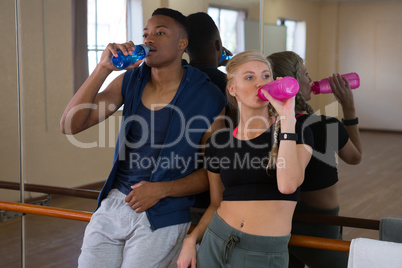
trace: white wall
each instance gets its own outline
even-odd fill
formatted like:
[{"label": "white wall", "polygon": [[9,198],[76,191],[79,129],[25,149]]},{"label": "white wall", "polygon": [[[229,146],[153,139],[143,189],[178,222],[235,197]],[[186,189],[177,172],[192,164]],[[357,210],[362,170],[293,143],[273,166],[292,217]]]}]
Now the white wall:
[{"label": "white wall", "polygon": [[[265,22],[272,23],[279,17],[306,21],[307,32],[306,49],[306,61],[308,70],[313,80],[318,80],[334,73],[340,73],[357,72],[361,79],[361,85],[359,89],[354,90],[354,97],[361,128],[368,129],[402,131],[402,121],[399,117],[402,112],[400,104],[402,100],[402,88],[399,78],[402,68],[402,18],[400,14],[402,10],[402,1],[341,2],[328,2],[285,0],[265,0]],[[342,114],[340,107],[332,94],[313,96],[311,103],[315,109],[319,109],[323,113],[329,114],[341,118]]]},{"label": "white wall", "polygon": [[[59,123],[62,114],[73,93],[72,50],[72,2],[67,0],[31,0],[21,2],[19,13],[20,25],[20,58],[22,119],[21,124],[22,140],[22,172],[23,180],[28,183],[70,187],[82,185],[104,180],[110,171],[115,140],[103,148],[81,149],[73,144],[60,132]],[[18,182],[20,176],[19,169],[17,89],[16,53],[15,46],[14,0],[2,0],[0,6],[2,38],[0,53],[3,64],[0,66],[1,78],[1,85],[0,93],[2,98],[1,113],[2,130],[0,134],[1,145],[0,156],[0,168],[2,175],[0,180]],[[74,137],[79,142],[100,142],[99,133],[109,138],[108,128],[104,131],[100,125]],[[19,192],[0,190],[1,200],[14,201],[19,199]],[[118,128],[113,126],[112,137]]]},{"label": "white wall", "polygon": [[[16,38],[15,31],[15,18],[14,1],[10,0],[1,1],[0,8],[0,30],[1,40],[0,45],[2,49],[0,49],[0,60],[4,63],[0,65],[0,97],[1,101],[0,110],[0,167],[1,173],[0,180],[15,182],[19,182],[19,163],[18,148],[19,144],[18,139],[18,114],[17,89],[16,54],[16,47],[15,42]],[[19,192],[15,191],[0,190],[0,200],[18,200],[19,196]]]},{"label": "white wall", "polygon": [[[315,1],[284,0],[283,0],[265,0],[264,9],[264,15],[265,13],[264,22],[270,24],[276,24],[277,19],[281,17],[295,20],[306,21],[306,64],[310,74],[314,78],[318,71],[318,64],[320,57],[318,53],[320,41],[320,4]],[[320,103],[318,99],[314,98],[310,102],[314,109],[320,109]],[[268,39],[268,36],[264,36],[264,39]]]},{"label": "white wall", "polygon": [[374,3],[370,2],[363,5],[348,3],[341,5],[339,9],[339,50],[338,54],[339,72],[343,73],[355,71],[361,76],[361,87],[354,92],[357,112],[360,120],[360,127],[371,129],[380,129],[402,131],[402,121],[400,117],[402,113],[402,85],[401,81],[402,67],[402,2],[380,2]]}]

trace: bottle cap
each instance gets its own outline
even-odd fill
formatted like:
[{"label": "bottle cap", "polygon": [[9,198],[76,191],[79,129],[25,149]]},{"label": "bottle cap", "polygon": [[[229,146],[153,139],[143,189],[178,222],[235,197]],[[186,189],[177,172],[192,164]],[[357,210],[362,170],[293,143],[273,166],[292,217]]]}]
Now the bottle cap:
[{"label": "bottle cap", "polygon": [[292,97],[297,94],[297,93],[299,90],[299,85],[298,81],[294,78],[289,76],[286,76],[281,79],[282,81],[282,86],[284,90],[283,95],[284,98],[288,98]]},{"label": "bottle cap", "polygon": [[311,90],[313,93],[314,94],[320,94],[320,86],[318,81],[316,81],[312,83],[311,86]]},{"label": "bottle cap", "polygon": [[144,50],[145,54],[145,57],[148,56],[150,49],[149,47],[143,44],[138,44],[140,45],[135,45],[135,50],[137,50],[137,46],[139,49],[140,47]]},{"label": "bottle cap", "polygon": [[358,74],[354,72],[351,72],[353,73],[349,73],[341,76],[347,77],[346,78],[348,79],[351,89],[355,89],[359,87],[360,85],[360,78]]}]

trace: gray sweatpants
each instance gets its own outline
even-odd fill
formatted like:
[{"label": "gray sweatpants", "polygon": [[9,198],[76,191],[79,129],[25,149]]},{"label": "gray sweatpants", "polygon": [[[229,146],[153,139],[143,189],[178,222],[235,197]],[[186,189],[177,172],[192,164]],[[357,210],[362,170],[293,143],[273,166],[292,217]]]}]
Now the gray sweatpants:
[{"label": "gray sweatpants", "polygon": [[152,231],[146,213],[136,213],[124,200],[126,196],[115,188],[109,194],[102,202],[100,207],[93,215],[90,222],[86,228],[80,256],[78,262],[79,268],[90,268],[94,267],[99,268],[103,267],[107,268],[122,267],[140,268],[147,267],[168,267],[177,253],[181,248],[183,240],[190,226],[190,222],[186,223],[162,228]]}]

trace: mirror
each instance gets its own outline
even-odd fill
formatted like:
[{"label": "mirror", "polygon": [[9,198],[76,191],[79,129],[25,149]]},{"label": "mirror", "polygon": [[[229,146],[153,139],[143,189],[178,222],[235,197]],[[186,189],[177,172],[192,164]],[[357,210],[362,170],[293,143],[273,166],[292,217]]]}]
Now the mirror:
[{"label": "mirror", "polygon": [[[402,213],[399,203],[402,184],[400,178],[402,156],[400,152],[402,123],[400,119],[402,98],[399,76],[402,71],[402,36],[400,30],[402,23],[399,18],[402,2],[383,1],[373,2],[284,1],[260,0],[204,0],[188,1],[180,0],[143,1],[145,21],[156,7],[165,6],[181,11],[185,15],[198,11],[206,11],[209,5],[234,8],[247,10],[247,18],[259,24],[260,7],[263,6],[264,24],[275,25],[279,17],[306,22],[306,63],[311,77],[316,80],[337,72],[344,73],[354,71],[359,72],[362,87],[354,92],[357,113],[363,129],[385,130],[390,132],[367,132],[363,135],[364,159],[360,166],[347,166],[340,162],[339,171],[340,180],[339,189],[342,215],[376,219],[387,216],[401,217]],[[73,137],[62,135],[59,128],[60,117],[72,95],[74,87],[73,62],[73,22],[71,16],[76,0],[40,1],[3,0],[0,9],[2,40],[1,94],[3,101],[1,108],[1,168],[4,181],[16,184],[25,183],[69,188],[84,187],[98,190],[110,172],[121,113],[117,113],[105,122]],[[1,237],[8,237],[0,242],[0,247],[7,250],[5,268],[22,261],[20,251],[24,249],[24,262],[33,267],[45,267],[51,263],[61,267],[73,267],[78,256],[86,223],[82,222],[37,216],[26,215],[23,226],[20,218],[0,223]],[[52,196],[50,206],[89,211],[94,211],[97,200],[83,198]],[[14,201],[23,199],[27,202],[48,203],[49,196],[31,191],[23,191],[21,199],[18,191],[0,189],[1,201]],[[311,105],[323,113],[339,117],[342,111],[332,95],[312,97]],[[376,237],[378,233],[356,230],[345,232],[345,240],[358,236]],[[16,58],[17,52],[16,13],[18,17],[18,62]],[[264,34],[264,44],[272,41],[271,34]],[[55,259],[44,258],[51,251]],[[69,255],[69,261],[60,255]],[[380,166],[379,159],[386,163]],[[24,231],[20,231],[21,224]]]},{"label": "mirror", "polygon": [[[56,207],[93,212],[96,207],[96,200],[58,195],[49,195],[30,190],[34,185],[69,188],[73,189],[77,187],[99,190],[109,173],[112,165],[113,154],[120,121],[121,111],[117,113],[105,122],[78,135],[67,137],[60,132],[59,122],[62,114],[74,91],[73,56],[73,38],[74,32],[72,15],[76,4],[81,1],[72,0],[42,1],[5,0],[1,2],[0,14],[3,22],[0,27],[3,34],[1,57],[6,62],[1,69],[1,95],[4,101],[2,105],[1,158],[2,181],[17,187],[25,184],[25,191],[19,191],[0,188],[1,201],[17,202],[22,199],[27,203],[41,204]],[[2,250],[2,267],[15,267],[25,265],[32,267],[75,267],[81,245],[86,222],[32,215],[27,215],[4,222],[0,222],[0,231],[2,239],[0,243]],[[144,16],[146,21],[153,10],[160,6],[167,6],[180,11],[185,15],[199,11],[206,11],[209,4],[245,9],[254,20],[259,20],[259,0],[239,1],[206,1],[202,0],[192,1],[175,0],[167,1],[156,1],[142,1]],[[16,31],[16,17],[18,21],[18,35]],[[18,54],[15,40],[18,40]]]},{"label": "mirror", "polygon": [[[402,120],[398,117],[402,112],[400,104],[402,100],[400,77],[402,69],[402,35],[399,29],[402,25],[397,13],[402,7],[402,1],[297,1],[265,1],[264,23],[275,23],[278,17],[304,22],[306,26],[306,64],[309,75],[315,81],[329,76],[336,72],[343,74],[357,71],[361,80],[360,88],[353,90],[356,113],[358,117],[363,149],[362,162],[357,166],[348,165],[339,159],[338,174],[339,172],[338,195],[340,206],[340,215],[360,218],[380,220],[384,217],[402,218],[400,190],[402,186],[400,181],[402,153],[398,149],[402,142]],[[322,113],[342,119],[342,110],[331,93],[324,95],[313,95],[310,104]],[[343,240],[350,240],[356,237],[379,238],[378,231],[355,228],[344,228]],[[270,37],[264,36],[264,43]]]}]

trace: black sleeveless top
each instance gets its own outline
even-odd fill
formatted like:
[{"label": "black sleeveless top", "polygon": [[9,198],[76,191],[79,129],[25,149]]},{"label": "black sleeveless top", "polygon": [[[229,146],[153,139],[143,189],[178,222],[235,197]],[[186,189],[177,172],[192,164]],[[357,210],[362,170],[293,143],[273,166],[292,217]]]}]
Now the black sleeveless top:
[{"label": "black sleeveless top", "polygon": [[[266,168],[273,142],[274,125],[273,125],[259,136],[250,140],[240,140],[234,137],[232,131],[225,129],[215,133],[206,143],[205,162],[208,170],[215,173],[219,173],[224,186],[223,199],[227,201],[264,200],[286,200],[297,201],[300,194],[299,188],[293,194],[283,194],[279,191],[277,183],[276,171],[269,173],[273,175],[267,175]],[[298,136],[297,144],[306,144],[312,146],[313,142],[311,132],[308,128],[301,133],[301,124],[296,123],[296,132]]]},{"label": "black sleeveless top", "polygon": [[338,177],[337,164],[335,156],[339,149],[343,148],[347,142],[349,138],[348,132],[340,121],[334,117],[312,115],[306,115],[297,116],[297,121],[310,128],[312,132],[314,139],[313,154],[309,163],[305,171],[305,178],[303,183],[301,186],[301,191],[310,191],[323,189],[333,185],[338,181]]}]

